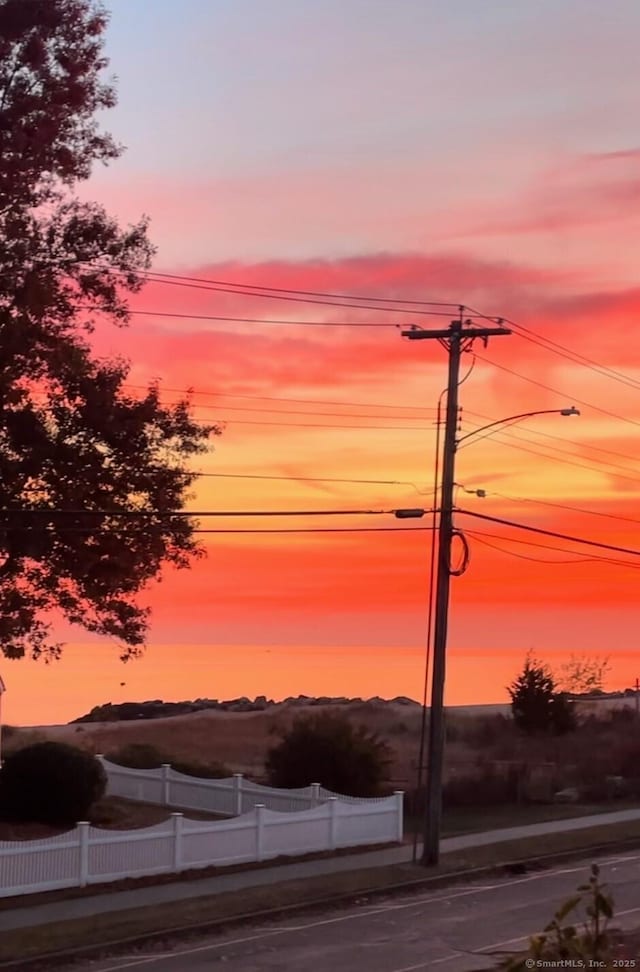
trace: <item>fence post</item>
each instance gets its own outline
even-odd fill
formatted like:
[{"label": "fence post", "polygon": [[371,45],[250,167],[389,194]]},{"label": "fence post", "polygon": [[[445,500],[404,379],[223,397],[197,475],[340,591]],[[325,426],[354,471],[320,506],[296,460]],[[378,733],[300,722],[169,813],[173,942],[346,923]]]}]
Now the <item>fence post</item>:
[{"label": "fence post", "polygon": [[171,764],[165,763],[161,764],[163,789],[162,790],[162,801],[166,806],[170,805],[170,780],[169,775],[171,768]]},{"label": "fence post", "polygon": [[320,790],[321,784],[317,783],[310,784],[311,794],[311,807],[314,808],[318,806],[320,802]]},{"label": "fence post", "polygon": [[403,811],[403,802],[404,792],[397,789],[394,793],[396,804],[396,838],[399,843],[402,843],[403,839],[403,826],[404,822]]},{"label": "fence post", "polygon": [[239,773],[234,773],[233,776],[234,810],[234,814],[239,817],[242,813],[242,788],[243,774]]},{"label": "fence post", "polygon": [[173,820],[173,872],[179,872],[182,868],[182,848],[183,826],[183,813],[179,812],[175,812],[170,815]]},{"label": "fence post", "polygon": [[84,887],[88,884],[89,878],[89,831],[90,823],[86,821],[82,821],[77,823],[76,827],[78,831],[79,847],[79,886]]},{"label": "fence post", "polygon": [[256,818],[256,861],[259,862],[263,860],[264,848],[264,818],[265,804],[256,804],[254,807]]},{"label": "fence post", "polygon": [[337,829],[338,819],[337,815],[338,809],[338,801],[337,797],[328,797],[329,819],[329,850],[335,850],[337,847]]}]

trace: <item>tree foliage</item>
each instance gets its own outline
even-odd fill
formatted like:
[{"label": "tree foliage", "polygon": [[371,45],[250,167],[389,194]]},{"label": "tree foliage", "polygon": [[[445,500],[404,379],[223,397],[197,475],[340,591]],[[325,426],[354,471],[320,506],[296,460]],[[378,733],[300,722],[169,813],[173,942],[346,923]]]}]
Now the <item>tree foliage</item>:
[{"label": "tree foliage", "polygon": [[305,787],[316,781],[336,793],[369,798],[379,793],[391,760],[391,753],[386,743],[363,726],[356,726],[343,716],[320,712],[308,717],[298,717],[288,731],[284,731],[280,742],[268,752],[266,763],[267,775],[272,786],[287,788]]},{"label": "tree foliage", "polygon": [[604,681],[611,668],[609,656],[589,655],[576,655],[572,654],[569,660],[559,668],[555,676],[555,680],[562,691],[573,694],[589,694],[602,692],[604,687]]},{"label": "tree foliage", "polygon": [[[153,254],[145,218],[123,230],[100,204],[78,200],[73,191],[97,163],[108,164],[122,152],[110,135],[100,131],[95,115],[116,103],[114,86],[104,79],[103,35],[108,18],[97,0],[0,0],[0,643],[6,657],[58,657],[62,646],[51,639],[51,617],[56,614],[88,631],[120,641],[123,660],[139,652],[145,639],[149,613],[138,603],[139,592],[169,564],[184,569],[199,552],[190,518],[170,515],[181,509],[195,476],[187,470],[186,459],[205,450],[214,427],[202,427],[193,419],[188,398],[171,407],[162,404],[157,383],[139,397],[127,391],[128,364],[120,359],[100,359],[92,351],[89,339],[95,328],[128,323],[128,297],[139,290]],[[133,520],[121,514],[142,513]]]},{"label": "tree foliage", "polygon": [[572,706],[565,694],[557,690],[553,676],[548,667],[538,660],[528,656],[522,672],[508,688],[511,699],[512,716],[517,727],[526,733],[551,732],[559,735],[575,729],[575,718]]},{"label": "tree foliage", "polygon": [[107,783],[106,773],[100,762],[91,754],[65,743],[45,741],[21,749],[7,756],[0,771],[0,813],[6,819],[23,822],[33,821],[55,825],[72,825],[86,818],[90,807],[105,794]]}]

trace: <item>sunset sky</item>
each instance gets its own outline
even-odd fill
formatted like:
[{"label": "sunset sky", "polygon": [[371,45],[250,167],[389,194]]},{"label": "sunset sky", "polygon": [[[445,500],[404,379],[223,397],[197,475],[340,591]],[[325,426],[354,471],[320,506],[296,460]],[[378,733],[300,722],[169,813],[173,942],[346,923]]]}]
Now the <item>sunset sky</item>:
[{"label": "sunset sky", "polygon": [[[456,481],[469,489],[486,489],[485,500],[458,490],[457,503],[466,509],[640,550],[640,347],[636,338],[640,293],[636,270],[640,237],[640,68],[637,55],[640,9],[636,0],[539,0],[535,3],[467,0],[232,0],[111,0],[106,54],[118,82],[119,104],[103,122],[128,151],[80,189],[126,223],[150,215],[156,271],[238,284],[365,296],[465,304],[533,330],[535,342],[516,334],[476,345],[477,358],[461,390],[462,433],[515,413],[577,405],[581,417],[537,416],[459,450]],[[363,310],[213,291],[174,283],[151,282],[134,300],[130,329],[99,332],[97,348],[130,356],[132,386],[160,377],[169,401],[191,386],[198,417],[224,424],[190,505],[195,510],[386,509],[431,504],[437,399],[446,383],[446,353],[435,341],[406,342],[395,327],[311,327],[311,322],[447,326],[455,314]],[[203,535],[209,556],[189,572],[169,573],[147,593],[155,614],[146,659],[123,668],[111,644],[88,646],[81,632],[70,632],[68,653],[58,665],[4,662],[5,717],[15,723],[63,721],[107,700],[335,693],[422,696],[430,535],[385,515],[205,520],[207,528],[392,527],[396,532]],[[573,651],[612,655],[611,688],[636,680],[638,560],[459,516],[472,549],[469,570],[452,584],[448,703],[505,701],[505,687],[529,650],[554,663]],[[211,320],[206,317],[264,318],[285,323],[261,324]],[[540,336],[562,345],[562,354],[540,346]],[[577,352],[596,365],[570,360]]]}]

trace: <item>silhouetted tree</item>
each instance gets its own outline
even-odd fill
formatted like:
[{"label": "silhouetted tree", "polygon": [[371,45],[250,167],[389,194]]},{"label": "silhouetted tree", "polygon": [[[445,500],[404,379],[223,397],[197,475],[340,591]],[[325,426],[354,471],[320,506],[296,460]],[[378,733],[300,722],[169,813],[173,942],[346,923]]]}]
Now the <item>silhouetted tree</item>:
[{"label": "silhouetted tree", "polygon": [[[50,617],[52,610],[89,631],[120,640],[123,660],[139,652],[147,629],[147,613],[137,602],[137,595],[165,564],[186,568],[198,552],[191,520],[170,515],[181,509],[195,475],[186,470],[186,459],[205,450],[209,434],[220,430],[199,426],[192,417],[188,399],[166,408],[154,384],[140,398],[126,391],[127,362],[96,358],[87,339],[98,323],[128,323],[127,295],[139,289],[153,252],[147,237],[147,219],[122,230],[99,204],[81,201],[72,194],[77,184],[89,177],[94,163],[115,160],[122,149],[96,125],[95,114],[115,104],[114,88],[100,77],[107,62],[102,53],[106,14],[95,0],[0,0],[0,646],[7,657],[58,657],[62,647],[51,640]],[[127,519],[122,512],[142,512],[145,518]],[[110,510],[112,516],[77,512]]]},{"label": "silhouetted tree", "polygon": [[365,797],[375,796],[379,791],[391,761],[391,752],[387,744],[364,726],[356,726],[342,716],[325,713],[296,719],[291,728],[283,733],[280,743],[269,751],[266,762],[267,775],[272,786],[287,788],[304,787],[314,782],[319,782],[328,789],[341,794]]},{"label": "silhouetted tree", "polygon": [[528,655],[522,672],[508,688],[511,699],[512,716],[517,727],[526,733],[549,732],[563,734],[574,729],[576,724],[573,708],[565,694],[557,691],[551,671],[541,662]]},{"label": "silhouetted tree", "polygon": [[576,655],[572,654],[569,660],[558,669],[554,677],[558,686],[562,691],[573,694],[589,694],[602,693],[604,686],[604,681],[611,668],[609,656],[589,655]]}]

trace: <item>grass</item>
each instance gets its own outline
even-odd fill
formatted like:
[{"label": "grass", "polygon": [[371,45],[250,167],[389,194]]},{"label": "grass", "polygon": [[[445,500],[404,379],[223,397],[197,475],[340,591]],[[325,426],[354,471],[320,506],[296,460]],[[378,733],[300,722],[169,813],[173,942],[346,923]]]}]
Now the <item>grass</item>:
[{"label": "grass", "polygon": [[[584,816],[615,812],[628,809],[640,809],[639,801],[617,800],[604,803],[592,804],[509,804],[492,807],[472,807],[452,808],[444,811],[443,820],[443,836],[448,837],[557,820],[571,819]],[[406,829],[409,834],[413,834],[416,825],[420,834],[424,823],[422,818],[409,818]]]},{"label": "grass", "polygon": [[[152,904],[117,912],[93,914],[90,918],[77,918],[39,926],[35,936],[32,929],[16,929],[3,932],[0,942],[0,962],[15,959],[27,960],[56,950],[100,947],[103,953],[113,953],[118,941],[154,936],[166,946],[177,938],[202,935],[205,926],[236,921],[262,912],[295,907],[328,908],[331,898],[344,900],[373,893],[390,893],[400,886],[425,889],[425,876],[443,885],[462,879],[461,872],[479,868],[500,868],[504,863],[538,859],[541,848],[539,838],[528,838],[443,855],[439,867],[428,870],[409,864],[369,868],[278,883],[166,903]],[[573,854],[578,857],[610,846],[611,850],[623,844],[640,845],[640,821],[631,823],[597,826],[574,832],[546,835],[544,841],[544,855]],[[184,926],[200,926],[188,931]],[[185,874],[176,877],[184,881]]]},{"label": "grass", "polygon": [[[89,821],[93,826],[110,830],[131,830],[149,827],[165,821],[169,818],[173,808],[130,800],[121,797],[109,796],[97,802],[89,813]],[[0,820],[0,840],[12,841],[42,839],[67,832],[74,827],[55,827],[38,823],[18,823]],[[197,820],[209,820],[226,819],[221,815],[204,811],[184,810],[184,817]]]}]

